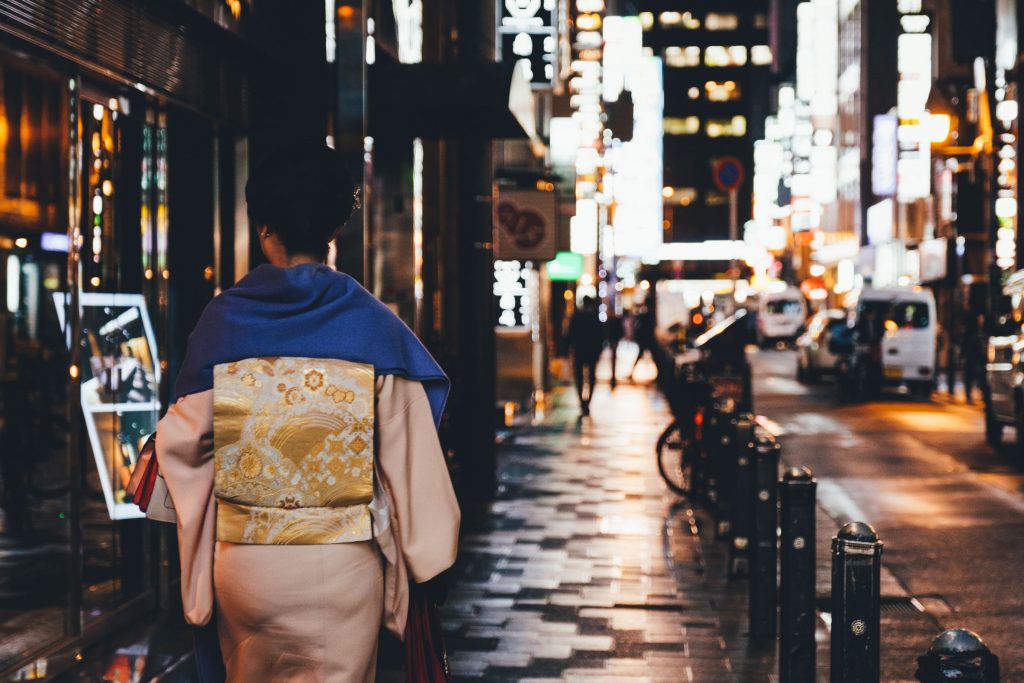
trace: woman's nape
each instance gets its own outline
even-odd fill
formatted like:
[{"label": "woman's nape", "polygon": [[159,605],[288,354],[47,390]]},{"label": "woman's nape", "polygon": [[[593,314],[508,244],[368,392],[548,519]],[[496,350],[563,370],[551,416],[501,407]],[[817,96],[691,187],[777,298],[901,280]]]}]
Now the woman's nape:
[{"label": "woman's nape", "polygon": [[324,263],[322,259],[311,253],[290,253],[279,237],[266,226],[258,226],[257,231],[262,252],[271,265],[281,268],[286,268],[306,264],[313,264]]}]

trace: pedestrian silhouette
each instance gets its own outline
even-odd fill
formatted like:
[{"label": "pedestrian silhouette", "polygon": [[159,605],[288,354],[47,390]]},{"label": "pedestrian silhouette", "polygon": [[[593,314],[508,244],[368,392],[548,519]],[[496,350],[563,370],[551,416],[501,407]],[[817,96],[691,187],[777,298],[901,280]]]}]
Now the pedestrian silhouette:
[{"label": "pedestrian silhouette", "polygon": [[655,323],[653,313],[648,306],[634,315],[633,338],[638,347],[637,356],[630,373],[631,382],[635,371],[645,353],[649,353],[656,363],[657,359],[655,352]]},{"label": "pedestrian silhouette", "polygon": [[[573,358],[575,382],[583,416],[589,415],[589,406],[596,382],[596,366],[604,345],[604,329],[599,317],[595,298],[588,296],[583,298],[582,304],[571,316],[568,337],[568,342]],[[584,373],[587,377],[585,382]]]},{"label": "pedestrian silhouette", "polygon": [[607,342],[611,353],[611,387],[614,389],[617,385],[617,352],[619,343],[624,336],[624,326],[622,318],[611,311],[608,316],[607,321],[605,326]]}]

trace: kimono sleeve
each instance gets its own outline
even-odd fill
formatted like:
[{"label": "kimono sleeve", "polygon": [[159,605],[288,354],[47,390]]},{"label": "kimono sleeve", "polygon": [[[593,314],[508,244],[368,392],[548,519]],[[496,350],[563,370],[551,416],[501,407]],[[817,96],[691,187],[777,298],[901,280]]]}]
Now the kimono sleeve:
[{"label": "kimono sleeve", "polygon": [[212,615],[214,599],[213,584],[213,563],[215,543],[216,516],[213,492],[214,477],[213,406],[213,390],[183,396],[173,404],[158,425],[157,440],[157,460],[176,510],[181,572],[181,590],[185,618],[190,624],[199,625],[206,624]]},{"label": "kimono sleeve", "polygon": [[404,561],[414,581],[421,583],[432,578],[452,565],[457,553],[460,512],[440,444],[427,396],[421,383],[394,376],[386,376],[378,393],[378,464],[391,497],[392,513]]}]

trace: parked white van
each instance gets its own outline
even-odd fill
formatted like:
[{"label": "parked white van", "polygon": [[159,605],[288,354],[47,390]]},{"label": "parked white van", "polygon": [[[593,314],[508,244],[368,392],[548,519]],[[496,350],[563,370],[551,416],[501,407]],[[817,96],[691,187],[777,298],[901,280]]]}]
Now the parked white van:
[{"label": "parked white van", "polygon": [[779,341],[792,342],[802,333],[807,316],[807,306],[801,292],[794,287],[774,292],[768,291],[760,294],[757,323],[757,344],[763,347],[770,343]]},{"label": "parked white van", "polygon": [[912,288],[864,289],[847,298],[851,326],[856,328],[867,323],[869,319],[881,322],[882,383],[893,385],[905,384],[915,392],[929,397],[934,389],[937,339],[936,307],[933,292],[919,287]]}]

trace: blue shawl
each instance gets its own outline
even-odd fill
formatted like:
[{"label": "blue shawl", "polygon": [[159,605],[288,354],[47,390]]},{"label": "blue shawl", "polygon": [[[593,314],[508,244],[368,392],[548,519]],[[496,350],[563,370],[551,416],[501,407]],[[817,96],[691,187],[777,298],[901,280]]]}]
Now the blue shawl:
[{"label": "blue shawl", "polygon": [[213,388],[213,368],[217,364],[262,356],[277,356],[339,359],[373,365],[377,375],[396,375],[423,383],[436,424],[439,424],[449,390],[449,382],[445,374],[411,330],[388,308],[349,276],[335,271],[322,264],[306,264],[288,268],[260,265],[209,303],[190,337],[186,355],[175,385],[175,398]]}]

